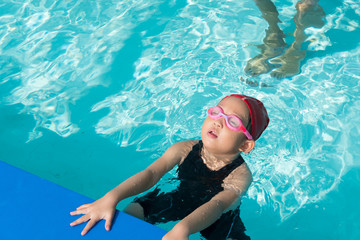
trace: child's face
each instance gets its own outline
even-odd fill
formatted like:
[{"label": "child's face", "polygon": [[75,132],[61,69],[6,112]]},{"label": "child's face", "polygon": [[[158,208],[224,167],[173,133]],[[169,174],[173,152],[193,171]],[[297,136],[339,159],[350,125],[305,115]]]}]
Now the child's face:
[{"label": "child's face", "polygon": [[[213,119],[208,116],[205,120],[202,127],[201,132],[201,137],[205,148],[211,153],[220,155],[235,154],[239,152],[241,147],[247,139],[243,132],[230,130],[225,123],[225,119],[222,117],[218,119]],[[236,97],[228,97],[217,103],[223,110],[226,115],[235,115],[240,118],[246,128],[249,121],[249,116],[250,114],[246,103],[242,100]]]}]

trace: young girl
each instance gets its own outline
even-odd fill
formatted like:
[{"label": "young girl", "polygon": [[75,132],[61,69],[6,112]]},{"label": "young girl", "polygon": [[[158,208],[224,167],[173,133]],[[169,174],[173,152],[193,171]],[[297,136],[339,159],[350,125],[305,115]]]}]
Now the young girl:
[{"label": "young girl", "polygon": [[143,192],[151,188],[160,180],[163,175],[178,165],[177,173],[180,183],[177,189],[167,193],[161,192],[158,187],[144,196],[137,198],[126,207],[125,212],[151,223],[156,223],[181,220],[162,238],[165,240],[188,239],[191,234],[199,232],[207,239],[250,239],[244,234],[245,228],[239,216],[239,206],[238,201],[248,188],[252,180],[252,174],[240,154],[242,152],[249,153],[254,147],[255,143],[267,126],[269,119],[264,105],[257,99],[243,95],[233,94],[222,99],[217,106],[210,108],[201,130],[201,140],[192,140],[180,142],[173,145],[157,160],[144,170],[131,177],[109,192],[103,197],[93,203],[80,206],[76,211],[71,212],[71,215],[85,214],[69,225],[74,226],[89,220],[81,234],[85,234],[101,219],[106,219],[105,226],[106,230],[110,230],[116,207],[119,201]]}]

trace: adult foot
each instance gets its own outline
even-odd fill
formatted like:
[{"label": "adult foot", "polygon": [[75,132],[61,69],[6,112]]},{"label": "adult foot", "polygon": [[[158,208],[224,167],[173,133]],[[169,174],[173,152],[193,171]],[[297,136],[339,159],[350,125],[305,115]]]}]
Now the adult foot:
[{"label": "adult foot", "polygon": [[266,73],[277,67],[276,65],[269,63],[268,60],[280,55],[283,51],[286,45],[283,39],[285,36],[282,31],[275,33],[271,33],[267,30],[266,36],[264,40],[264,44],[256,46],[261,50],[261,53],[256,56],[248,61],[246,66],[244,70],[246,74],[253,76],[257,76],[261,74]]},{"label": "adult foot", "polygon": [[301,61],[305,58],[305,51],[303,50],[298,50],[293,48],[289,48],[282,56],[275,58],[269,61],[273,64],[280,64],[281,66],[270,73],[271,76],[279,79],[296,75],[300,72],[300,65]]},{"label": "adult foot", "polygon": [[274,68],[274,66],[268,62],[268,58],[263,56],[263,54],[260,54],[256,56],[248,61],[246,66],[245,69],[245,73],[249,75],[254,77],[259,75],[263,73],[266,73],[270,71]]}]

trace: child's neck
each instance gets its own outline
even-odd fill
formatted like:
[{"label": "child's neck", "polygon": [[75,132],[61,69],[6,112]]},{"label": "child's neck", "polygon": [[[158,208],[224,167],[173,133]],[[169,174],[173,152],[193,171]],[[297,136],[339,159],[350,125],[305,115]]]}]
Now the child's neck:
[{"label": "child's neck", "polygon": [[229,164],[235,159],[238,157],[239,153],[237,153],[229,155],[217,155],[210,152],[205,148],[203,147],[201,152],[201,156],[205,165],[210,169],[213,170],[218,170],[225,166]]}]

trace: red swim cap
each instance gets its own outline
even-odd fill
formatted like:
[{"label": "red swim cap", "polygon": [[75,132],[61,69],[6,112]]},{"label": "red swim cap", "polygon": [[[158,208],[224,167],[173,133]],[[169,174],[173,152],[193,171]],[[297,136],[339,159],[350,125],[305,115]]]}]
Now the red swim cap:
[{"label": "red swim cap", "polygon": [[236,94],[232,94],[223,98],[224,99],[228,97],[236,97],[242,99],[246,104],[249,110],[251,119],[251,133],[250,133],[253,138],[254,141],[258,139],[262,133],[266,128],[267,127],[269,122],[269,118],[266,110],[262,102],[252,97],[251,97],[244,95]]}]

